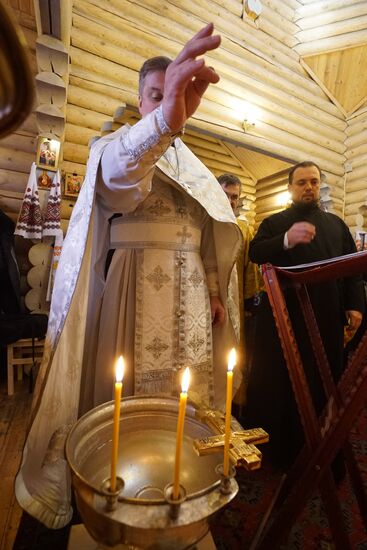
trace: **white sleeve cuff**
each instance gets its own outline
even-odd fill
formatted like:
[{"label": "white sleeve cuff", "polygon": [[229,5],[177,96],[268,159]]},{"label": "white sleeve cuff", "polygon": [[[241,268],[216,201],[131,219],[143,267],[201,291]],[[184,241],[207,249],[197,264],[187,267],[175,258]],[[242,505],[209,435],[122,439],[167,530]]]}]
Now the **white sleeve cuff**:
[{"label": "white sleeve cuff", "polygon": [[294,246],[295,245],[290,245],[288,239],[288,233],[286,232],[284,236],[283,245],[284,250],[292,249]]},{"label": "white sleeve cuff", "polygon": [[283,247],[285,250],[289,249],[289,245],[287,232],[285,232],[284,237],[283,243]]}]

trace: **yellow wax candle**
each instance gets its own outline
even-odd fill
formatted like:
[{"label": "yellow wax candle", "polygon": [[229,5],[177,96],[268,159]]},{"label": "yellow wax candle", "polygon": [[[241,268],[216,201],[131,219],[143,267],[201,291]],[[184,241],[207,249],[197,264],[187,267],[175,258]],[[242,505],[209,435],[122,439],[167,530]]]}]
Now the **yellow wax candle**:
[{"label": "yellow wax candle", "polygon": [[182,381],[182,391],[180,394],[179,410],[178,417],[176,437],[176,450],[175,454],[174,477],[172,497],[176,501],[179,497],[180,469],[180,464],[183,436],[184,424],[186,408],[187,398],[187,394],[189,386],[190,378],[190,372],[188,366],[183,374]]},{"label": "yellow wax candle", "polygon": [[118,451],[119,438],[120,416],[120,408],[122,392],[122,381],[124,373],[124,361],[122,356],[120,356],[117,362],[116,367],[116,378],[114,390],[114,413],[113,426],[112,449],[111,464],[110,487],[111,492],[116,492],[116,474]]},{"label": "yellow wax candle", "polygon": [[233,376],[233,369],[236,364],[236,353],[233,347],[229,355],[228,363],[227,378],[226,401],[225,428],[224,454],[223,467],[223,472],[224,476],[228,476],[229,472],[229,452],[231,429],[231,414],[232,398]]}]

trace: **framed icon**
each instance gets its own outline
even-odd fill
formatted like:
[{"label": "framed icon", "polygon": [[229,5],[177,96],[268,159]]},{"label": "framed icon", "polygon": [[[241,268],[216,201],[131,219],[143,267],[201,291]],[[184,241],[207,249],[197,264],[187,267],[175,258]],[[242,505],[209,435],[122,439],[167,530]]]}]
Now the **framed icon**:
[{"label": "framed icon", "polygon": [[75,173],[65,173],[64,180],[64,196],[77,197],[81,188],[82,184],[84,180],[84,175],[79,175]]},{"label": "framed icon", "polygon": [[60,141],[40,136],[38,139],[37,148],[37,158],[36,162],[37,166],[46,170],[53,171],[57,171],[58,167],[59,156],[60,148]]},{"label": "framed icon", "polygon": [[50,176],[48,174],[46,170],[42,170],[42,171],[38,178],[38,187],[41,188],[46,189],[50,189],[52,184],[52,180]]}]

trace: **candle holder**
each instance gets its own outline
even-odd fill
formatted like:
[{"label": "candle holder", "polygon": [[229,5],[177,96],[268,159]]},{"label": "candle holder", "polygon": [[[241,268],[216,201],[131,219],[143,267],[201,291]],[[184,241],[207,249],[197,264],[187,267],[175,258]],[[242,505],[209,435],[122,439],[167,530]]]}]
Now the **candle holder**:
[{"label": "candle holder", "polygon": [[169,504],[169,514],[171,519],[176,520],[179,515],[181,504],[185,501],[187,497],[187,493],[185,488],[180,484],[179,487],[179,498],[174,500],[172,496],[173,492],[173,484],[171,483],[166,486],[164,490],[165,501]]},{"label": "candle holder", "polygon": [[70,432],[66,445],[66,455],[71,471],[76,503],[81,518],[90,535],[102,546],[126,545],[138,549],[182,550],[192,547],[208,533],[210,517],[229,503],[239,491],[235,479],[230,479],[230,492],[224,494],[221,490],[221,483],[215,467],[223,461],[222,453],[198,456],[193,445],[195,438],[204,439],[216,434],[215,430],[197,418],[197,409],[188,402],[186,410],[185,429],[182,445],[181,468],[180,474],[184,487],[180,486],[179,500],[171,501],[172,473],[175,450],[178,409],[178,399],[170,397],[141,396],[124,398],[121,403],[121,414],[119,430],[123,444],[119,448],[117,460],[117,471],[123,473],[123,481],[117,477],[117,486],[114,494],[109,491],[113,402],[104,403],[79,419]]},{"label": "candle holder", "polygon": [[116,491],[111,491],[111,479],[109,478],[105,480],[102,484],[101,491],[104,496],[105,496],[106,500],[106,511],[110,512],[116,509],[116,507],[119,495],[123,488],[125,484],[124,480],[118,476],[116,478]]},{"label": "candle holder", "polygon": [[231,465],[229,467],[229,472],[228,476],[224,475],[224,471],[223,464],[219,464],[216,468],[216,472],[220,477],[220,490],[223,495],[229,495],[232,491],[233,490],[232,485],[236,472],[235,466]]}]

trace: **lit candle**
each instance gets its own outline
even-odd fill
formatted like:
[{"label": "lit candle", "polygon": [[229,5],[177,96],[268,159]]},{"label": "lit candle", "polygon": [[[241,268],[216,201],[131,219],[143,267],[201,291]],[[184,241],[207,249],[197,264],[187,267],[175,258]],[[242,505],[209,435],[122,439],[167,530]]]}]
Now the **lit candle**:
[{"label": "lit candle", "polygon": [[228,361],[227,380],[226,403],[225,428],[224,456],[223,467],[223,472],[224,476],[228,476],[229,472],[229,450],[231,430],[231,414],[232,398],[233,376],[233,369],[236,364],[236,353],[233,347],[230,353]]},{"label": "lit candle", "polygon": [[179,410],[178,417],[176,437],[176,448],[175,459],[174,474],[173,491],[172,496],[173,500],[177,500],[179,496],[180,464],[181,452],[183,437],[184,424],[186,408],[187,398],[187,394],[189,386],[190,378],[190,372],[187,366],[183,375],[181,384],[182,390],[180,394]]},{"label": "lit candle", "polygon": [[110,486],[110,491],[115,493],[116,489],[116,473],[118,450],[119,437],[120,417],[120,406],[122,391],[122,381],[124,373],[124,361],[121,355],[117,361],[116,368],[116,373],[114,393],[114,413],[113,426],[112,449],[111,465]]}]

